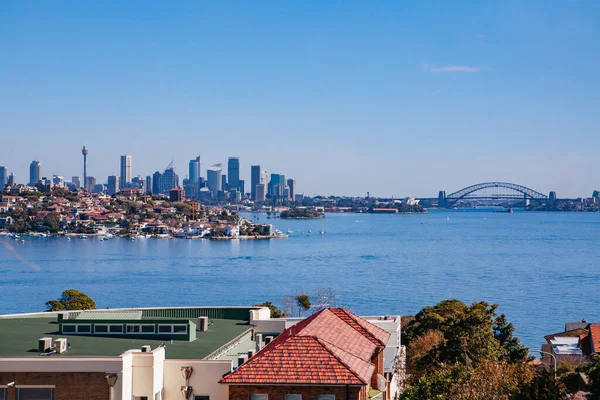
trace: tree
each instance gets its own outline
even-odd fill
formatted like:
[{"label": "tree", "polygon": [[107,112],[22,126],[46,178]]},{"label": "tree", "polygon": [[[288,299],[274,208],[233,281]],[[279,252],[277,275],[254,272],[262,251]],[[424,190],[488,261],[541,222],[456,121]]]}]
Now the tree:
[{"label": "tree", "polygon": [[407,354],[408,386],[402,398],[406,400],[445,399],[470,400],[481,399],[502,400],[521,398],[522,389],[531,381],[534,371],[527,356],[527,351],[513,335],[514,327],[506,319],[504,315],[498,317],[496,313],[497,305],[484,302],[477,302],[468,306],[459,300],[445,300],[434,306],[425,307],[407,324],[404,338],[407,345]]},{"label": "tree", "polygon": [[57,212],[53,212],[48,214],[44,217],[43,223],[46,229],[52,233],[57,233],[60,228],[60,216]]},{"label": "tree", "polygon": [[89,297],[84,293],[74,289],[70,289],[64,291],[61,296],[58,300],[51,300],[45,303],[45,304],[49,311],[77,310],[90,309],[96,309],[96,303]]},{"label": "tree", "polygon": [[311,303],[308,295],[304,294],[303,294],[295,296],[295,300],[296,300],[299,312],[299,316],[303,316],[305,312],[309,310],[311,306]]}]

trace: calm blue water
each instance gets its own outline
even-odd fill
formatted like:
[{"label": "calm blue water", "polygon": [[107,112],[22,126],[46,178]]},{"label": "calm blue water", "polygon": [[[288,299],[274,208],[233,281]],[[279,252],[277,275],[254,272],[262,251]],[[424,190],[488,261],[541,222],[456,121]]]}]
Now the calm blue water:
[{"label": "calm blue water", "polygon": [[[4,239],[15,251],[0,245],[0,308],[2,313],[25,312],[43,310],[45,301],[58,297],[64,289],[75,288],[86,292],[102,307],[201,305],[248,305],[269,300],[280,304],[283,296],[330,286],[339,293],[339,304],[361,314],[411,314],[442,299],[457,298],[467,302],[482,300],[500,304],[500,311],[507,314],[525,344],[538,349],[545,334],[562,330],[566,320],[600,320],[597,305],[600,299],[600,213],[528,213],[500,214],[485,210],[433,211],[425,215],[385,215],[329,214],[325,220],[301,221],[272,220],[283,231],[290,229],[295,232],[289,239],[262,241],[127,240],[115,239],[109,241],[56,238],[27,238],[25,243]],[[298,229],[304,232],[312,228],[313,234],[309,237],[296,233]],[[327,231],[325,235],[318,235],[319,228]]]}]

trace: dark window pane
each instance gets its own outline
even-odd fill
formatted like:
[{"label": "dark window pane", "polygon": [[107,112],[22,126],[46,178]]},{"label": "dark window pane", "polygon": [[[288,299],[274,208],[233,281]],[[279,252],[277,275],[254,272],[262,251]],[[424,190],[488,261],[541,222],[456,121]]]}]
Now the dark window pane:
[{"label": "dark window pane", "polygon": [[150,325],[146,325],[141,327],[143,333],[154,333],[154,331],[155,327]]},{"label": "dark window pane", "polygon": [[127,333],[139,333],[140,331],[140,326],[138,325],[127,325]]},{"label": "dark window pane", "polygon": [[158,327],[159,329],[159,333],[171,333],[172,330],[170,325],[163,325]]},{"label": "dark window pane", "polygon": [[17,400],[53,400],[53,388],[17,388]]},{"label": "dark window pane", "polygon": [[91,325],[78,325],[78,332],[83,333],[90,333],[91,331]]},{"label": "dark window pane", "polygon": [[108,326],[106,325],[95,325],[94,328],[95,333],[107,333],[108,331]]},{"label": "dark window pane", "polygon": [[75,327],[75,325],[62,325],[62,332],[65,333],[72,333],[76,332]]},{"label": "dark window pane", "polygon": [[113,333],[122,333],[123,331],[123,326],[121,325],[111,325],[110,328],[110,332]]},{"label": "dark window pane", "polygon": [[174,325],[173,328],[173,332],[176,333],[183,333],[187,332],[187,326],[185,325]]}]

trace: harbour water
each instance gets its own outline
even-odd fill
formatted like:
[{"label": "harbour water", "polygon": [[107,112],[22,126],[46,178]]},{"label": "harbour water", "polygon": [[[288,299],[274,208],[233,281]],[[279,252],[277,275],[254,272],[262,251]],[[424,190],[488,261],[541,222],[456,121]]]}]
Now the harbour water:
[{"label": "harbour water", "polygon": [[110,239],[25,238],[25,244],[5,237],[0,244],[0,307],[2,314],[44,310],[45,301],[58,297],[63,290],[73,288],[86,292],[102,307],[170,306],[181,305],[245,305],[268,301],[280,304],[284,296],[331,286],[338,294],[337,303],[361,314],[412,314],[443,299],[456,298],[469,302],[483,300],[500,305],[499,311],[506,313],[517,329],[516,333],[526,345],[538,350],[545,334],[562,330],[566,320],[600,320],[600,313],[594,305],[600,300],[600,213],[549,213],[535,212],[495,213],[490,210],[466,210],[436,211],[421,215],[328,214],[324,220],[267,220],[264,214],[259,215],[261,222],[271,222],[284,232],[293,231],[288,239],[242,241],[173,240],[167,239]]}]

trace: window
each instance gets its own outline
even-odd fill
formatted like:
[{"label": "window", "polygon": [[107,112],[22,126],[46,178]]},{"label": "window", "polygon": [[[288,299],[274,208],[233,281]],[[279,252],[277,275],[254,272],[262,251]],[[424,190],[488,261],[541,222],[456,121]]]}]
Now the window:
[{"label": "window", "polygon": [[185,325],[174,325],[173,328],[173,333],[176,333],[183,334],[187,333],[187,326]]},{"label": "window", "polygon": [[268,400],[268,394],[252,394],[251,396],[251,400]]},{"label": "window", "polygon": [[300,400],[302,399],[302,395],[300,394],[286,394],[285,396],[285,400]]},{"label": "window", "polygon": [[126,332],[129,333],[139,333],[140,331],[140,326],[138,325],[127,325],[126,328]]},{"label": "window", "polygon": [[155,333],[155,326],[153,325],[142,325],[141,328],[141,332],[144,333]]},{"label": "window", "polygon": [[161,333],[171,333],[172,331],[172,327],[169,325],[159,325],[158,328],[158,332]]},{"label": "window", "polygon": [[205,395],[195,395],[194,398],[194,400],[210,400],[210,397]]},{"label": "window", "polygon": [[109,328],[109,332],[112,333],[123,333],[123,326],[121,325],[110,325]]},{"label": "window", "polygon": [[62,325],[62,333],[75,333],[76,331],[76,326],[74,325]]},{"label": "window", "polygon": [[91,333],[91,325],[77,325],[77,332],[80,333]]},{"label": "window", "polygon": [[108,325],[95,325],[94,328],[94,333],[108,333]]},{"label": "window", "polygon": [[53,392],[53,388],[41,388],[17,388],[17,400],[54,400]]},{"label": "window", "polygon": [[318,395],[318,400],[335,400],[335,395],[331,394],[322,394]]}]

